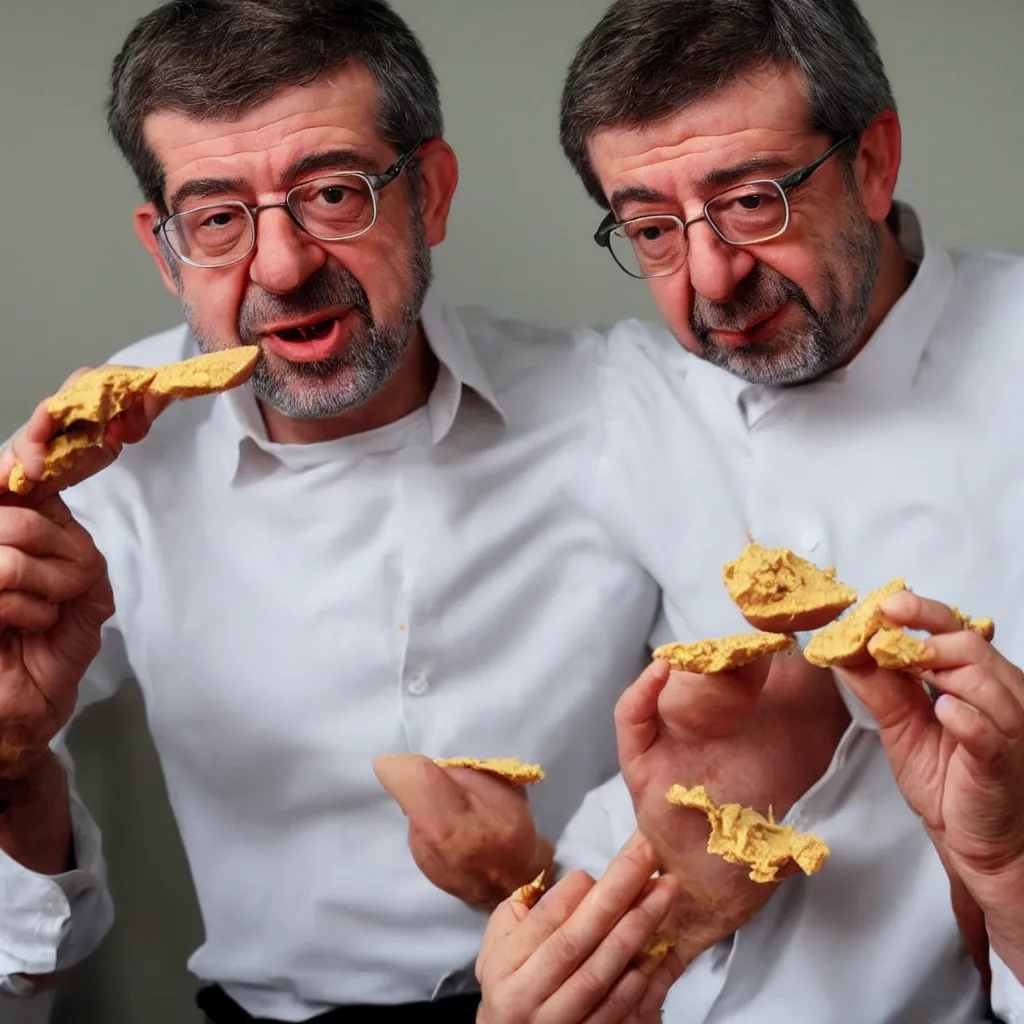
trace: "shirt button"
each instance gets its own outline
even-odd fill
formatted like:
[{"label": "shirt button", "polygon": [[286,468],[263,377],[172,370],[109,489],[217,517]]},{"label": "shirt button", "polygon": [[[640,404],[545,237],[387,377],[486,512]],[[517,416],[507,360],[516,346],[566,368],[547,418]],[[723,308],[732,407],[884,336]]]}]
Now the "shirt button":
[{"label": "shirt button", "polygon": [[425,676],[421,674],[417,674],[410,681],[407,688],[409,694],[416,696],[423,696],[429,691],[429,683]]},{"label": "shirt button", "polygon": [[801,545],[803,549],[808,552],[814,552],[819,546],[819,538],[817,534],[810,530],[805,530],[801,537]]}]

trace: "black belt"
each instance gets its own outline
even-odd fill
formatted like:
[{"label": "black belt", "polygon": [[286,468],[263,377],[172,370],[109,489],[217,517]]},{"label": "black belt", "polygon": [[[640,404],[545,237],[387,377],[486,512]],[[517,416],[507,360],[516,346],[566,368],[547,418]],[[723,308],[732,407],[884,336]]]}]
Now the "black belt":
[{"label": "black belt", "polygon": [[[392,1005],[357,1005],[338,1007],[309,1019],[305,1024],[474,1024],[480,1000],[479,993],[452,997],[435,1001]],[[196,1002],[207,1018],[209,1024],[281,1024],[266,1018],[255,1018],[246,1011],[217,984],[202,989],[197,993]]]}]

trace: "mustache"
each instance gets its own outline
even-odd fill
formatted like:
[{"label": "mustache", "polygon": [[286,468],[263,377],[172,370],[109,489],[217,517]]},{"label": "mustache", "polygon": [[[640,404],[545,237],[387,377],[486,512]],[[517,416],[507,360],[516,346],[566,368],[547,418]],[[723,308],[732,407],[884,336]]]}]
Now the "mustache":
[{"label": "mustache", "polygon": [[322,310],[341,307],[356,311],[365,324],[372,326],[374,322],[367,293],[356,277],[341,265],[329,263],[309,277],[295,292],[279,295],[268,292],[256,285],[251,285],[241,305],[238,316],[238,332],[242,344],[256,344],[266,326],[282,320],[312,317]]},{"label": "mustache", "polygon": [[750,324],[776,311],[789,301],[797,301],[805,310],[810,309],[810,303],[803,289],[777,271],[760,262],[737,287],[731,299],[725,302],[715,302],[695,292],[690,320],[692,332],[700,338],[713,331],[741,332]]}]

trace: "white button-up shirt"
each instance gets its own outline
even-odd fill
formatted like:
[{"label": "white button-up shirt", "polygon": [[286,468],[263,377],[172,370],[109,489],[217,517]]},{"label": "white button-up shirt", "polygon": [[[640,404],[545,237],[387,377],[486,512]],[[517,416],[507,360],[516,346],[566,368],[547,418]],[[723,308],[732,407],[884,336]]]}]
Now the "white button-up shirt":
[{"label": "white button-up shirt", "polygon": [[[427,406],[390,426],[333,442],[301,446],[270,443],[250,389],[172,405],[143,444],[127,449],[115,466],[68,493],[69,503],[108,558],[118,609],[82,690],[84,703],[109,695],[124,677],[137,677],[194,879],[207,935],[189,965],[200,978],[218,980],[252,1015],[300,1021],[335,1004],[412,1002],[476,987],[471,972],[486,917],[433,887],[411,859],[403,814],[374,778],[372,761],[380,753],[415,752],[435,756],[511,756],[543,764],[549,778],[529,793],[540,830],[555,840],[585,794],[616,771],[612,708],[620,692],[643,668],[657,604],[656,585],[615,545],[587,511],[604,438],[594,397],[607,339],[588,332],[564,333],[451,312],[431,296],[421,319],[441,369]],[[70,958],[68,926],[78,933],[78,956],[103,926],[74,910],[68,879],[44,880],[0,856],[0,971],[44,971]],[[151,365],[190,356],[193,342],[182,328],[142,342],[115,357],[119,363]],[[99,874],[99,859],[87,856],[91,831],[79,827],[79,880]]]},{"label": "white button-up shirt", "polygon": [[[808,385],[783,389],[751,385],[687,354],[665,333],[632,321],[614,334],[605,398],[612,432],[597,496],[612,531],[652,572],[667,592],[654,641],[686,640],[748,630],[720,583],[721,564],[737,555],[745,541],[729,522],[721,529],[702,512],[704,495],[691,484],[692,431],[673,429],[682,409],[698,413],[724,451],[735,493],[745,507],[743,526],[763,545],[790,547],[821,565],[837,565],[839,578],[864,593],[901,574],[915,591],[997,620],[999,649],[1024,665],[1024,547],[1019,540],[1024,483],[1020,381],[1024,378],[1024,260],[1012,256],[952,254],[921,242],[913,212],[903,207],[901,241],[920,266],[915,279],[860,355],[849,366]],[[948,880],[931,844],[896,787],[871,719],[848,693],[853,721],[826,776],[793,807],[786,821],[823,836],[833,853],[817,876],[789,879],[753,922],[694,962],[670,993],[664,1020],[680,1024],[750,1024],[793,1019],[824,1024],[962,1024],[982,1016],[977,974],[961,943],[950,903]],[[636,824],[621,777],[590,796],[560,843],[559,860],[599,873]],[[1005,1015],[1024,1012],[1019,987],[996,959],[995,1001]],[[706,535],[702,557],[694,561],[692,545],[682,543],[695,522]]]}]

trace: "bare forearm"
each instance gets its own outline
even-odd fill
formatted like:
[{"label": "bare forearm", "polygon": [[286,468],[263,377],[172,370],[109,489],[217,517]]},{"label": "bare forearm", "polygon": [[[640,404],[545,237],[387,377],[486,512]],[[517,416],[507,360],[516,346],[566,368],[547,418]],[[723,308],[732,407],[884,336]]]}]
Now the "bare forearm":
[{"label": "bare forearm", "polygon": [[1001,912],[998,917],[989,915],[986,919],[990,942],[993,950],[1013,975],[1024,985],[1024,908],[1021,908],[1020,914],[1012,915]]},{"label": "bare forearm", "polygon": [[53,754],[47,756],[29,777],[13,781],[0,780],[0,808],[8,808],[0,814],[0,850],[28,869],[44,875],[60,874],[72,867],[72,832],[68,785],[65,771]]}]

